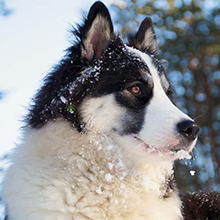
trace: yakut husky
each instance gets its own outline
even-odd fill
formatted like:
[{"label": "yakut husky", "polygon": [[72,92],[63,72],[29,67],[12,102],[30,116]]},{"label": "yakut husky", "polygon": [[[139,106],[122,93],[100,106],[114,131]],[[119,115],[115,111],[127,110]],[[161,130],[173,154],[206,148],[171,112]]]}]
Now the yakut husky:
[{"label": "yakut husky", "polygon": [[163,219],[172,220],[182,219],[181,208],[181,203],[173,183],[173,160],[188,154],[193,148],[197,140],[198,127],[193,120],[176,108],[170,99],[172,89],[166,77],[166,72],[158,56],[158,45],[150,17],[146,18],[141,24],[137,33],[128,37],[129,44],[125,45],[119,36],[114,34],[111,19],[107,8],[100,2],[96,2],[91,8],[87,18],[84,23],[75,33],[78,39],[77,43],[70,47],[66,56],[56,68],[46,78],[44,84],[34,99],[34,103],[27,118],[27,125],[24,133],[23,144],[16,149],[12,157],[12,163],[5,177],[3,184],[3,196],[6,206],[9,220],[73,220],[91,219],[95,220],[114,219],[120,219],[139,220],[144,219],[159,220]]}]

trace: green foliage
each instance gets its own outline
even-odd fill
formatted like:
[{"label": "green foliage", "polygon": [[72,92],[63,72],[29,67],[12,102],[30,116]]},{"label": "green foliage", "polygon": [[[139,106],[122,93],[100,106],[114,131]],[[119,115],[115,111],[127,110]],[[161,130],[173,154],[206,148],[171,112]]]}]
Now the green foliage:
[{"label": "green foliage", "polygon": [[[155,29],[161,48],[160,57],[169,61],[169,79],[175,86],[177,98],[177,103],[183,111],[191,116],[200,125],[201,129],[199,141],[194,152],[194,158],[187,167],[182,160],[176,163],[176,177],[179,187],[184,190],[216,190],[220,188],[220,88],[220,39],[219,35],[220,31],[220,2],[212,0],[208,1],[202,0],[177,0],[173,1],[169,0],[120,0],[113,3],[114,18],[118,30],[124,34],[128,31],[136,31],[141,21],[147,16],[151,17],[155,25]],[[191,177],[189,173],[192,170],[196,170],[196,175]]]},{"label": "green foliage", "polygon": [[67,105],[67,112],[71,113],[72,115],[75,111],[75,104],[73,103],[71,103]]}]

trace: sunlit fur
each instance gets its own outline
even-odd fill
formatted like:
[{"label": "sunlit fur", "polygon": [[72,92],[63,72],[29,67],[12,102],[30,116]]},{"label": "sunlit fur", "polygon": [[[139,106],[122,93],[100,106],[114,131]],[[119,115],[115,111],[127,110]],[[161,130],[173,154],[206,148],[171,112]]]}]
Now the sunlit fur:
[{"label": "sunlit fur", "polygon": [[38,131],[34,130],[26,131],[24,142],[14,154],[11,161],[17,166],[11,166],[4,182],[4,200],[8,205],[9,219],[25,219],[29,220],[46,219],[58,219],[62,220],[79,219],[131,219],[135,220],[144,219],[179,219],[181,215],[180,210],[180,202],[176,193],[171,191],[169,198],[163,199],[166,189],[166,176],[169,177],[172,173],[172,163],[150,164],[140,169],[134,169],[134,164],[127,160],[124,156],[123,150],[116,144],[112,138],[100,133],[94,133],[80,134],[67,123],[62,121],[50,122]]}]

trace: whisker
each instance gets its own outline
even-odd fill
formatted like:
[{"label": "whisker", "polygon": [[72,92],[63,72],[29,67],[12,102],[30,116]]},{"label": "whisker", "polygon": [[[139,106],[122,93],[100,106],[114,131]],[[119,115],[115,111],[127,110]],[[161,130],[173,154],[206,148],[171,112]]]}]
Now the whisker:
[{"label": "whisker", "polygon": [[200,115],[194,118],[192,119],[195,120],[196,120],[204,116],[205,115]]}]

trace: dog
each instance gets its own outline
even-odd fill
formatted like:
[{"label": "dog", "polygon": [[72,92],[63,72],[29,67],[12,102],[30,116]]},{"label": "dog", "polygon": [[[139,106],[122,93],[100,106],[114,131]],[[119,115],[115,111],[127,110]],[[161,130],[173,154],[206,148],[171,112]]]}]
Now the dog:
[{"label": "dog", "polygon": [[121,37],[115,34],[109,11],[102,2],[94,2],[83,24],[78,26],[73,32],[77,40],[68,50],[67,54],[45,79],[44,83],[33,99],[33,103],[27,116],[23,136],[23,143],[17,147],[11,157],[11,165],[8,170],[3,181],[3,200],[7,208],[7,220],[85,220],[91,219],[96,220],[115,219],[142,220],[146,219],[157,220],[167,219],[172,220],[183,219],[182,208],[182,203],[174,182],[173,161],[179,158],[188,157],[196,143],[199,129],[198,125],[188,116],[179,110],[172,101],[172,88],[167,78],[166,70],[158,55],[159,48],[151,18],[145,18],[136,33],[128,35],[128,44],[123,43]]}]

